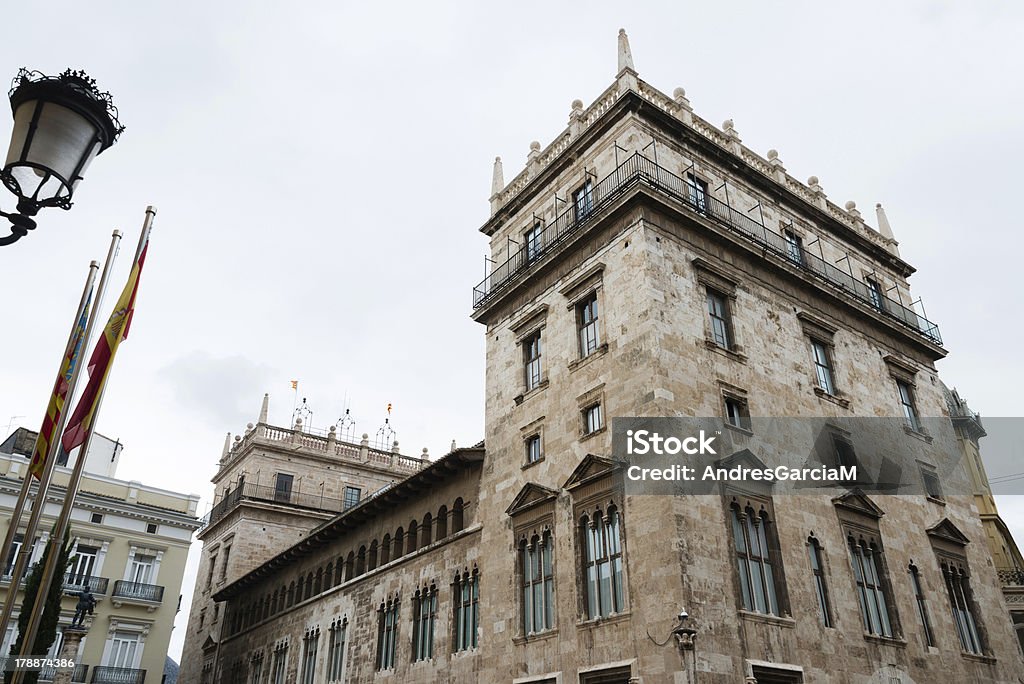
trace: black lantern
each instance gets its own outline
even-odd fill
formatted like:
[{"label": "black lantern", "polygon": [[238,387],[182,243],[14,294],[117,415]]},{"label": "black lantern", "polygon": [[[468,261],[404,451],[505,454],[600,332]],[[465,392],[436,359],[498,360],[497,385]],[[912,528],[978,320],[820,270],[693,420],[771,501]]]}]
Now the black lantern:
[{"label": "black lantern", "polygon": [[112,145],[124,128],[119,122],[110,94],[98,91],[94,80],[81,71],[67,70],[55,78],[22,68],[15,78],[9,94],[14,118],[14,123],[9,151],[0,178],[8,189],[17,196],[17,213],[0,213],[11,222],[11,235],[0,238],[0,245],[10,245],[36,226],[33,216],[43,207],[71,208],[73,193],[93,158]]}]

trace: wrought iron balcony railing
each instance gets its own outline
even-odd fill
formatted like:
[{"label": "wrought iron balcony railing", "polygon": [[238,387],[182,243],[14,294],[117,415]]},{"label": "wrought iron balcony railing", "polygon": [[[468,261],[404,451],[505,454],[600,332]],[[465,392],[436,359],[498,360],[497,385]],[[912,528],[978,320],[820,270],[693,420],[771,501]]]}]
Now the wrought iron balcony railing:
[{"label": "wrought iron balcony railing", "polygon": [[273,486],[258,485],[253,483],[244,483],[226,494],[222,500],[215,505],[201,522],[200,531],[229,513],[243,500],[255,501],[280,504],[336,513],[340,513],[350,506],[346,506],[344,501],[319,495],[279,489]]},{"label": "wrought iron balcony railing", "polygon": [[146,669],[122,668],[102,666],[94,666],[91,682],[94,684],[145,684]]},{"label": "wrought iron balcony railing", "polygon": [[92,593],[103,595],[107,593],[109,582],[108,578],[103,577],[83,575],[74,573],[70,573],[65,576],[64,583],[64,590],[67,592],[79,592],[87,586]]},{"label": "wrought iron balcony railing", "polygon": [[637,184],[642,184],[686,206],[692,211],[728,229],[799,268],[915,331],[938,345],[942,342],[938,327],[917,312],[801,246],[797,247],[756,219],[705,192],[637,152],[628,158],[606,177],[592,186],[590,193],[574,202],[538,233],[534,234],[502,263],[494,267],[488,276],[473,289],[473,309],[481,308],[497,294],[511,286],[520,274],[550,257],[557,248],[593,220],[599,211]]},{"label": "wrought iron balcony railing", "polygon": [[114,586],[112,597],[119,598],[135,599],[153,602],[162,602],[164,590],[164,586],[121,580],[114,582]]}]

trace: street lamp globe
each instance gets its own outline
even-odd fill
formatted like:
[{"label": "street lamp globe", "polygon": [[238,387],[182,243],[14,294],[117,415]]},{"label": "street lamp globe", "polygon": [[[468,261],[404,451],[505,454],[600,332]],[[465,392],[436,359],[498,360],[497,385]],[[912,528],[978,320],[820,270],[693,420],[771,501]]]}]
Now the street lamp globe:
[{"label": "street lamp globe", "polygon": [[10,93],[14,122],[9,150],[0,178],[7,189],[17,196],[17,213],[0,213],[11,222],[11,235],[0,239],[0,245],[11,244],[36,226],[33,216],[43,207],[71,208],[73,194],[91,161],[114,143],[124,128],[119,122],[110,94],[98,91],[95,81],[82,72],[69,70],[52,77],[22,68],[15,78]]}]

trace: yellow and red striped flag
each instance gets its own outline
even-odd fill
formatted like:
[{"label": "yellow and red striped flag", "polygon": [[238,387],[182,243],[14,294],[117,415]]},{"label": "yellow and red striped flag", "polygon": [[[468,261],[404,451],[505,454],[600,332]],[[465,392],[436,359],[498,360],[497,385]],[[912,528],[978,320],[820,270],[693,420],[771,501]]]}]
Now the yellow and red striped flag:
[{"label": "yellow and red striped flag", "polygon": [[70,383],[81,352],[91,303],[92,292],[91,290],[80,310],[74,329],[64,356],[36,442],[29,468],[29,472],[37,479],[41,479],[50,445],[55,437],[55,432],[64,408]]},{"label": "yellow and red striped flag", "polygon": [[138,284],[148,249],[148,234],[137,259],[133,266],[127,282],[102,334],[98,340],[88,363],[89,381],[69,421],[62,439],[62,447],[68,452],[84,443],[93,426],[99,401],[115,355],[121,341],[127,338],[131,321],[133,316]]}]

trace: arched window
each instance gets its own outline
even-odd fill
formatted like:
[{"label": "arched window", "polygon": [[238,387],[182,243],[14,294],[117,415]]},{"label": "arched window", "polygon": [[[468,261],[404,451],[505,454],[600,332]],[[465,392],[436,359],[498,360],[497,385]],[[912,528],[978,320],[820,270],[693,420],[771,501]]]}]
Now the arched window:
[{"label": "arched window", "polygon": [[383,565],[391,561],[391,553],[392,539],[390,533],[387,533],[383,538],[380,549],[380,564]]},{"label": "arched window", "polygon": [[378,542],[374,539],[370,545],[367,558],[367,570],[370,571],[376,569],[378,560]]},{"label": "arched window", "polygon": [[313,594],[314,584],[314,576],[312,572],[310,572],[307,577],[307,580],[305,590],[305,597],[306,599],[310,598]]},{"label": "arched window", "polygon": [[344,580],[344,561],[342,556],[339,556],[336,562],[335,569],[335,577],[334,582],[335,586],[341,584]]},{"label": "arched window", "polygon": [[476,568],[471,573],[467,572],[455,575],[452,588],[454,634],[453,651],[459,651],[476,648],[478,643],[479,609],[479,580]]},{"label": "arched window", "polygon": [[404,529],[399,526],[394,538],[394,551],[393,556],[396,560],[404,555]]},{"label": "arched window", "polygon": [[781,615],[777,572],[769,539],[774,536],[768,531],[771,524],[767,511],[763,509],[757,511],[749,504],[741,508],[739,503],[734,502],[730,507],[735,550],[740,579],[743,608],[746,610],[775,615]]},{"label": "arched window", "polygon": [[276,588],[272,595],[271,604],[271,615],[278,613],[278,604],[279,594]]},{"label": "arched window", "polygon": [[355,573],[357,577],[365,573],[366,569],[366,554],[367,552],[365,544],[359,548],[356,560],[356,568]]},{"label": "arched window", "polygon": [[833,627],[828,588],[825,575],[825,570],[822,550],[819,542],[812,534],[807,541],[813,584],[817,599],[820,616],[824,627]]},{"label": "arched window", "polygon": [[585,515],[580,519],[579,533],[583,559],[583,585],[588,618],[606,617],[624,610],[622,555],[620,528],[620,519],[616,507],[612,504],[604,515],[599,508],[591,516]]},{"label": "arched window", "polygon": [[334,571],[334,567],[333,562],[329,562],[325,568],[324,577],[324,590],[328,589],[333,585]]},{"label": "arched window", "polygon": [[893,630],[889,610],[888,592],[883,580],[885,574],[881,562],[881,550],[873,539],[866,539],[862,536],[855,537],[851,532],[847,538],[865,629],[868,633],[884,636],[893,636]]},{"label": "arched window", "polygon": [[293,606],[295,602],[295,583],[294,581],[290,583],[287,596],[287,608]]},{"label": "arched window", "polygon": [[415,552],[417,548],[417,528],[418,524],[416,520],[412,520],[406,533],[406,552],[407,554]]},{"label": "arched window", "polygon": [[322,583],[323,577],[323,569],[321,568],[316,571],[314,586],[314,594],[318,594],[322,592],[323,587]]},{"label": "arched window", "polygon": [[464,503],[462,497],[455,499],[451,514],[451,530],[453,534],[459,532],[463,529],[464,523]]},{"label": "arched window", "polygon": [[438,511],[436,521],[436,539],[441,540],[448,536],[448,510],[447,506],[442,505]]},{"label": "arched window", "polygon": [[304,598],[304,579],[301,575],[296,583],[295,604],[301,602]]},{"label": "arched window", "polygon": [[270,595],[266,595],[263,600],[262,613],[261,619],[267,619],[270,615],[270,605],[271,599]]},{"label": "arched window", "polygon": [[345,565],[345,580],[347,581],[353,579],[355,576],[355,553],[352,551],[350,551],[347,557]]},{"label": "arched window", "polygon": [[529,540],[524,538],[519,546],[522,599],[522,623],[524,636],[545,631],[554,627],[554,590],[551,535],[547,530],[541,535],[534,534]]},{"label": "arched window", "polygon": [[425,514],[421,527],[419,547],[423,548],[430,545],[432,542],[432,531],[433,521],[432,516],[429,512]]}]

